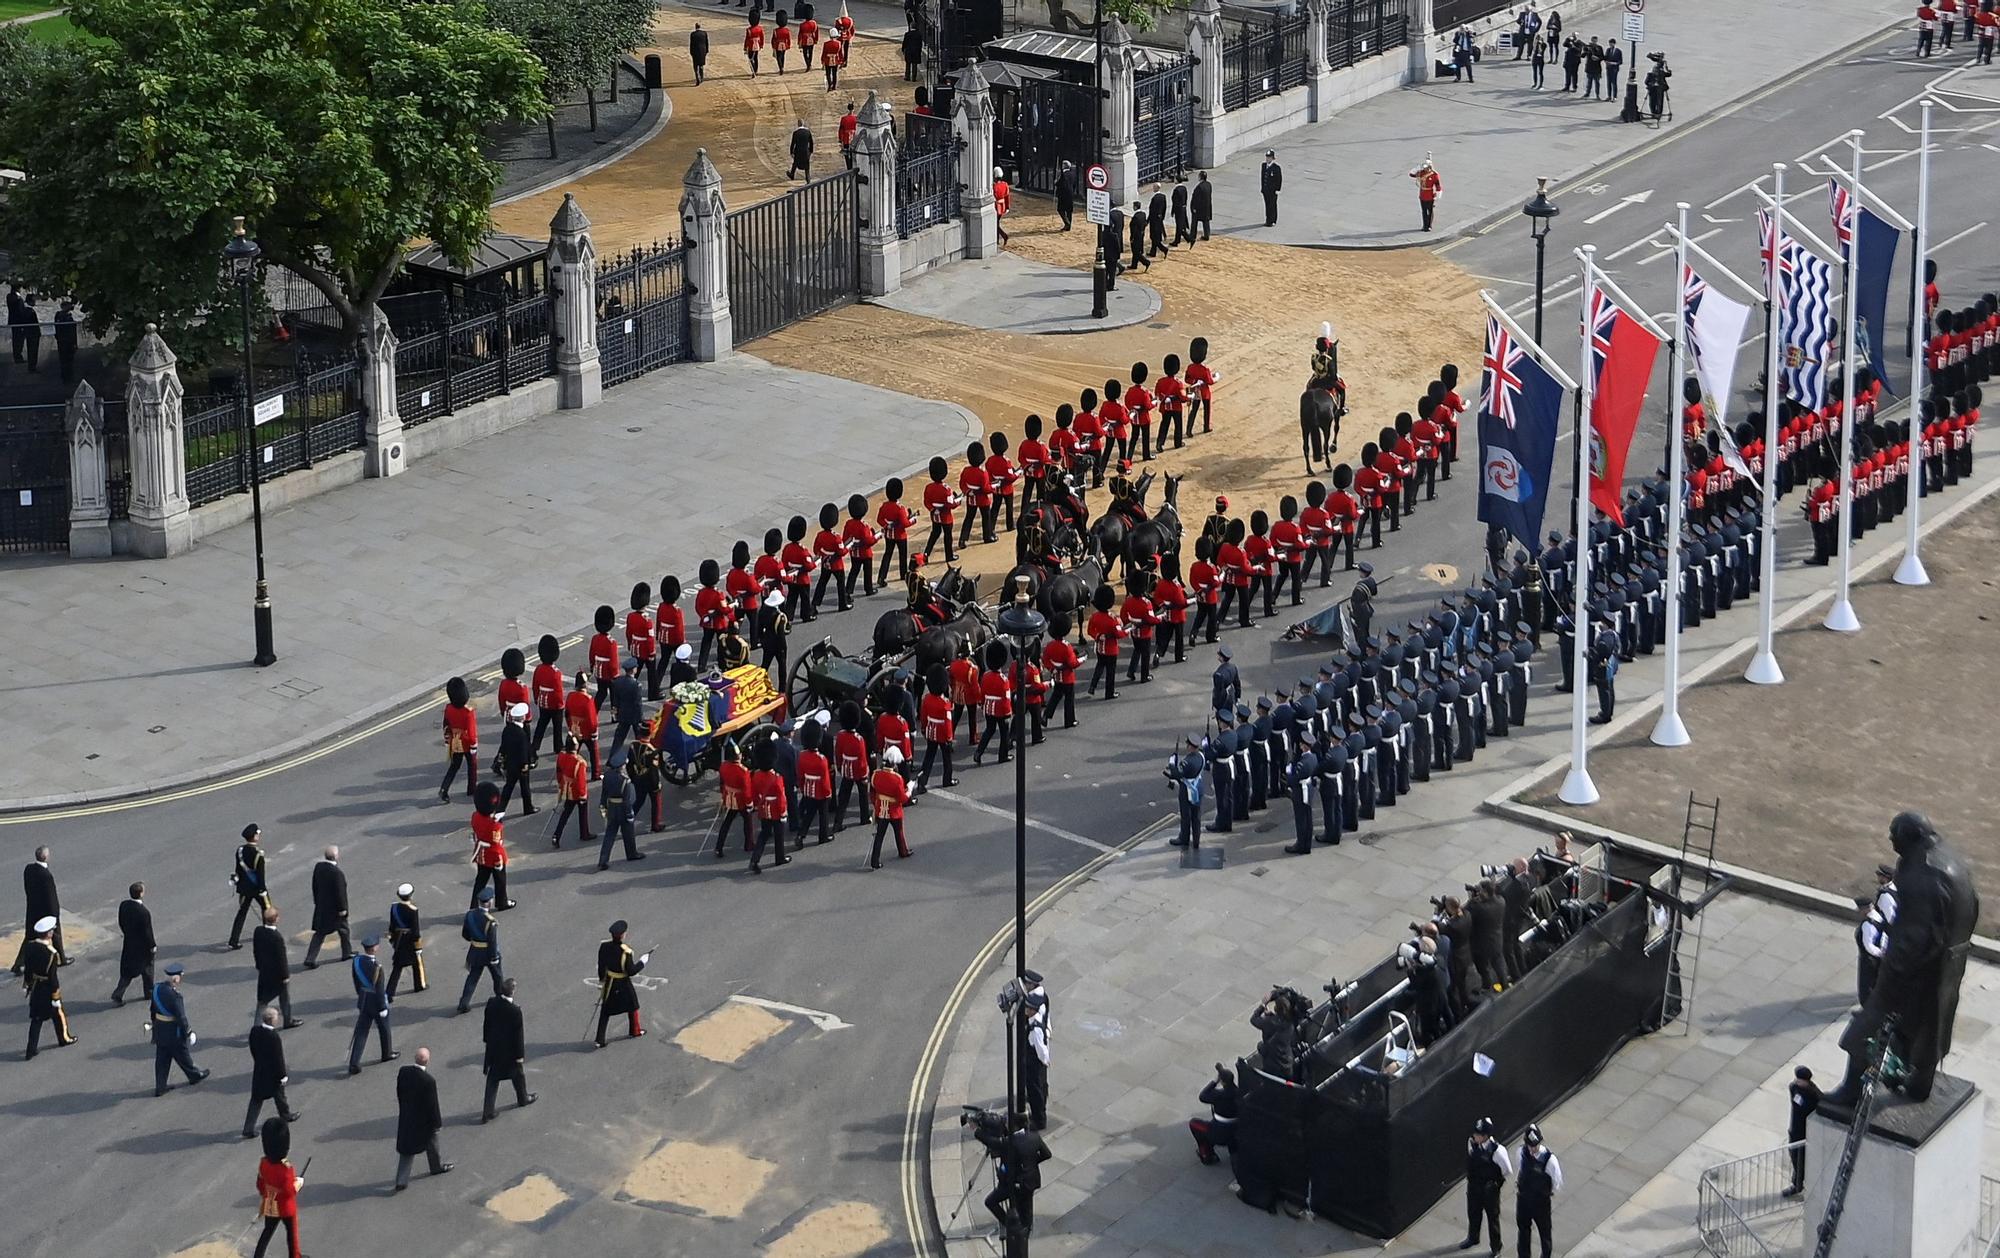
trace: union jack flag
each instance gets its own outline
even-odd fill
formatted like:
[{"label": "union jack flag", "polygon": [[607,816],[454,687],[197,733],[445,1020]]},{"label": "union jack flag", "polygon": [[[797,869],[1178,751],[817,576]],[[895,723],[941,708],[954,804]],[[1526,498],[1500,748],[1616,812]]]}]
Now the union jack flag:
[{"label": "union jack flag", "polygon": [[1771,269],[1775,258],[1780,276],[1789,277],[1795,273],[1796,267],[1794,255],[1796,243],[1782,231],[1779,216],[1771,210],[1758,210],[1761,244],[1760,260],[1763,270],[1763,277],[1767,293],[1772,289]]},{"label": "union jack flag", "polygon": [[1853,240],[1856,206],[1844,186],[1837,180],[1829,179],[1829,210],[1837,243],[1844,253]]},{"label": "union jack flag", "polygon": [[1698,312],[1702,298],[1707,291],[1706,282],[1699,277],[1692,266],[1684,266],[1681,282],[1681,298],[1684,322],[1692,322]]},{"label": "union jack flag", "polygon": [[1481,411],[1501,418],[1509,430],[1515,428],[1517,423],[1516,403],[1523,387],[1519,367],[1526,351],[1515,342],[1507,329],[1495,318],[1489,316],[1486,353],[1482,380]]},{"label": "union jack flag", "polygon": [[1590,302],[1592,364],[1593,382],[1600,376],[1611,348],[1611,339],[1621,314],[1620,308],[1604,288],[1594,288]]}]

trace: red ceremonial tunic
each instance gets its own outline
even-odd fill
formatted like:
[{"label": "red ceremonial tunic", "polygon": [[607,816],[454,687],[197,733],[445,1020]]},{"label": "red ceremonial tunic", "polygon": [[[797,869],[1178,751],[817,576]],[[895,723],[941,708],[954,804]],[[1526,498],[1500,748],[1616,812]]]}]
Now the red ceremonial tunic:
[{"label": "red ceremonial tunic", "polygon": [[592,695],[587,690],[574,690],[565,699],[565,713],[570,734],[580,739],[594,738],[598,731],[598,716],[596,704]]},{"label": "red ceremonial tunic", "polygon": [[1042,662],[1043,668],[1052,675],[1056,683],[1074,685],[1080,661],[1073,645],[1066,639],[1052,639],[1045,644]]},{"label": "red ceremonial tunic", "polygon": [[1120,655],[1120,642],[1130,634],[1110,612],[1094,612],[1087,623],[1087,633],[1101,656],[1114,660]]},{"label": "red ceremonial tunic", "polygon": [[617,645],[607,632],[594,635],[590,641],[587,654],[592,676],[606,682],[616,678],[620,671]]},{"label": "red ceremonial tunic", "polygon": [[877,819],[903,820],[905,806],[909,803],[908,785],[900,774],[893,769],[884,767],[875,771],[871,778],[870,787],[874,814]]},{"label": "red ceremonial tunic", "polygon": [[470,704],[459,706],[448,704],[444,711],[442,723],[447,750],[452,753],[472,752],[477,750],[478,740],[476,713]]},{"label": "red ceremonial tunic", "polygon": [[803,750],[798,756],[799,792],[802,798],[825,800],[832,799],[833,789],[831,768],[825,755],[817,751]]},{"label": "red ceremonial tunic", "polygon": [[781,821],[787,818],[787,799],[783,777],[774,770],[753,771],[750,784],[752,800],[755,812],[760,820]]}]

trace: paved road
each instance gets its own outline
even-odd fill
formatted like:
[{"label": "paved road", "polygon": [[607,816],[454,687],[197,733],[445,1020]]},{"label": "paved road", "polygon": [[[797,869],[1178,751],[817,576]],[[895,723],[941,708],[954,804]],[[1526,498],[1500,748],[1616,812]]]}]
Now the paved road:
[{"label": "paved road", "polygon": [[[0,1107],[38,1157],[20,1167],[3,1199],[36,1207],[21,1253],[157,1253],[246,1230],[254,1156],[235,1141],[247,1077],[248,954],[218,952],[230,904],[222,881],[237,828],[254,818],[267,828],[288,928],[304,927],[306,872],[320,845],[342,843],[357,905],[371,919],[407,877],[432,915],[436,990],[398,1005],[401,1048],[437,1047],[457,1174],[388,1202],[391,1075],[378,1067],[351,1081],[341,1071],[351,1008],[345,974],[332,968],[296,980],[307,1028],[290,1034],[295,1100],[308,1109],[299,1149],[317,1158],[305,1199],[310,1237],[339,1233],[348,1250],[419,1240],[434,1253],[538,1253],[546,1232],[582,1233],[610,1252],[741,1253],[801,1213],[848,1200],[873,1208],[891,1232],[885,1253],[906,1248],[896,1172],[908,1085],[933,1017],[975,950],[1007,918],[1010,875],[1004,817],[940,798],[915,810],[916,859],[868,875],[852,834],[757,882],[695,854],[713,795],[694,791],[645,864],[596,875],[587,856],[541,850],[534,826],[514,823],[519,909],[506,919],[509,959],[522,981],[541,1108],[477,1128],[476,1022],[448,1017],[457,950],[444,917],[463,906],[464,809],[430,799],[436,753],[428,718],[399,723],[299,766],[193,796],[4,825],[13,852],[49,841],[72,913],[99,938],[66,975],[82,1046],[0,1073]],[[1084,733],[1056,737],[1037,758],[1036,818],[1029,842],[1031,891],[1041,889],[1163,814],[1154,765],[1206,696],[1206,664],[1193,662],[1108,708],[1086,705]],[[1661,201],[1682,194],[1699,205],[1755,176],[1776,135],[1786,157],[1915,93],[1936,70],[1876,62],[1847,69],[1841,84],[1793,87],[1596,179],[1561,191],[1570,214],[1652,187],[1655,201],[1603,221],[1605,252],[1642,238]],[[190,1002],[213,1080],[154,1101],[138,1015],[104,1005],[116,951],[105,937],[125,883],[147,877],[166,958],[190,964]],[[655,1038],[592,1055],[582,1045],[592,944],[612,916],[632,919],[636,943],[660,948],[647,1001]],[[756,1178],[727,1160],[736,1154],[772,1163],[771,1176],[738,1208],[696,1183],[681,1190],[734,1217],[670,1218],[618,1198],[628,1171],[669,1139],[702,1145],[695,1159],[738,1183]],[[1441,592],[1413,571],[1432,562],[1472,571],[1480,550],[1463,477],[1383,552],[1381,567],[1407,573],[1384,593],[1387,613],[1406,616]],[[672,1036],[739,993],[827,1012],[852,1025],[826,1031],[786,1014],[780,1034],[735,1064],[715,1063],[675,1047]],[[1989,159],[1974,136],[1952,139],[1941,156],[1934,218],[1940,239],[1976,222],[1975,175]],[[545,1175],[568,1200],[540,1224],[508,1224],[480,1204],[533,1172]],[[1509,226],[1452,253],[1475,270],[1519,284],[1531,260]],[[1315,653],[1275,644],[1267,628],[1236,638],[1247,676],[1279,676],[1274,659],[1307,671]],[[1943,249],[1948,294],[2000,285],[1977,261],[1977,232]],[[1011,801],[1011,779],[990,769],[969,774],[965,797],[999,807]],[[1665,304],[1664,266],[1625,258],[1640,300]],[[120,1213],[99,1214],[103,1183],[119,1184]],[[1913,161],[1884,167],[1885,189],[1908,177]],[[1871,125],[1871,147],[1886,146],[1891,123]],[[1723,258],[1744,263],[1748,237]],[[1725,201],[1710,213],[1749,217]]]}]

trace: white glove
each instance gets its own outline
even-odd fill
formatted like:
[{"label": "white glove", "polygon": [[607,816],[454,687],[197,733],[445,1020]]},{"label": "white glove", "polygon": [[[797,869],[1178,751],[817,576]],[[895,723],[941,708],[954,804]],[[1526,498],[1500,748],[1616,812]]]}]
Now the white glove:
[{"label": "white glove", "polygon": [[190,1032],[188,1036],[188,1043],[189,1047],[195,1046],[198,1042],[198,1036],[196,1033]]}]

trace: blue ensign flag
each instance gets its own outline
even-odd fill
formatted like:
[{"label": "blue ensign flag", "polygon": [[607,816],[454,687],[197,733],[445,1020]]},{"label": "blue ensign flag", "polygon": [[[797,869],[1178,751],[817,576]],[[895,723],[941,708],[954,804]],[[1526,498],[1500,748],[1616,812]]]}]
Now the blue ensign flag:
[{"label": "blue ensign flag", "polygon": [[1497,524],[1529,547],[1538,546],[1549,491],[1563,387],[1497,318],[1489,317],[1479,415],[1481,474],[1478,519],[1489,524]]},{"label": "blue ensign flag", "polygon": [[1893,392],[1886,373],[1885,352],[1889,288],[1901,232],[1864,207],[1858,214],[1860,249],[1855,279],[1858,341],[1857,362],[1866,363],[1888,391]]}]

